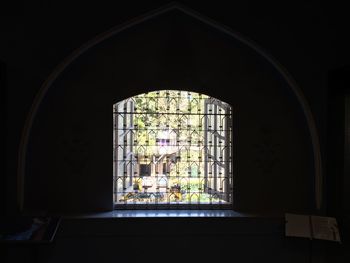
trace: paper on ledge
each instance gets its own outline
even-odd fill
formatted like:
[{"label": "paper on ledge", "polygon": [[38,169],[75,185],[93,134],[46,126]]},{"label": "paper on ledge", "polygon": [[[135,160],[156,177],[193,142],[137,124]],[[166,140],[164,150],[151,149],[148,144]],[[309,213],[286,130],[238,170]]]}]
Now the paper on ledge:
[{"label": "paper on ledge", "polygon": [[332,241],[341,242],[339,230],[336,219],[332,217],[317,216],[311,215],[306,215],[294,214],[286,213],[285,218],[286,222],[285,233],[286,236],[301,237],[313,239],[319,239]]}]

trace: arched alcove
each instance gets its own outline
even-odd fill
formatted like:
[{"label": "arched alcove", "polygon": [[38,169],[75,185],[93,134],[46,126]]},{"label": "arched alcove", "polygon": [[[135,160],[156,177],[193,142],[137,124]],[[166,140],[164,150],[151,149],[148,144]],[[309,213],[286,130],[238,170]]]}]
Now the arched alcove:
[{"label": "arched alcove", "polygon": [[247,39],[186,8],[172,5],[151,13],[99,36],[76,51],[56,69],[43,86],[34,103],[23,134],[19,165],[20,188],[22,208],[29,210],[69,211],[93,211],[113,209],[113,170],[113,131],[113,116],[111,109],[113,104],[126,98],[154,90],[189,90],[215,97],[232,105],[234,112],[234,137],[235,151],[234,206],[237,210],[260,211],[308,211],[321,205],[321,164],[318,138],[313,119],[304,97],[288,73],[269,55]]}]

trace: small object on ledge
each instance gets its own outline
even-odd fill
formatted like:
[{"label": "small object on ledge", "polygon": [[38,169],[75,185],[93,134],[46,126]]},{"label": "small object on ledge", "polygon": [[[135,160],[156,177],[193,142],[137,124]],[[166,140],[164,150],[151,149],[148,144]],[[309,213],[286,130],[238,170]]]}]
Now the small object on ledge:
[{"label": "small object on ledge", "polygon": [[336,218],[332,217],[321,216],[311,215],[305,215],[286,213],[285,218],[286,222],[285,235],[293,237],[300,237],[309,238],[310,240],[317,239],[324,240],[333,241],[341,243],[340,235],[338,226]]},{"label": "small object on ledge", "polygon": [[27,244],[36,243],[51,243],[54,239],[60,223],[60,217],[29,217],[26,216],[22,217],[4,217],[0,219],[0,243],[29,243]]}]

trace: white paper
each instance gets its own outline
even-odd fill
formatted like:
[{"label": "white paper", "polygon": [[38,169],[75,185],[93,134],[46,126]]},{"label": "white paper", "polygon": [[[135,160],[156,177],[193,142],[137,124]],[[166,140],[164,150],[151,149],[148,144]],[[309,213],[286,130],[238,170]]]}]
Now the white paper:
[{"label": "white paper", "polygon": [[337,222],[335,218],[327,217],[315,216],[311,216],[313,231],[313,238],[340,242],[340,236],[338,227]]},{"label": "white paper", "polygon": [[286,213],[285,218],[286,222],[285,233],[286,236],[301,237],[313,239],[319,239],[332,241],[341,242],[339,230],[336,219],[332,217],[328,217],[309,215],[303,215]]}]

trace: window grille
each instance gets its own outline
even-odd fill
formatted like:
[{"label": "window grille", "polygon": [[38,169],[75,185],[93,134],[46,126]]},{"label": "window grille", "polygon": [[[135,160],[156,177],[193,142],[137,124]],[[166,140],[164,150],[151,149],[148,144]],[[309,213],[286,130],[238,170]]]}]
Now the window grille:
[{"label": "window grille", "polygon": [[229,207],[232,202],[232,114],[231,108],[228,104],[209,96],[193,92],[170,90],[163,90],[150,92],[132,97],[117,103],[113,106],[114,129],[113,158],[113,168],[114,188],[113,195],[115,208],[139,208],[152,207],[159,208],[163,207],[172,209],[176,207],[201,207],[208,206],[208,208]]}]

